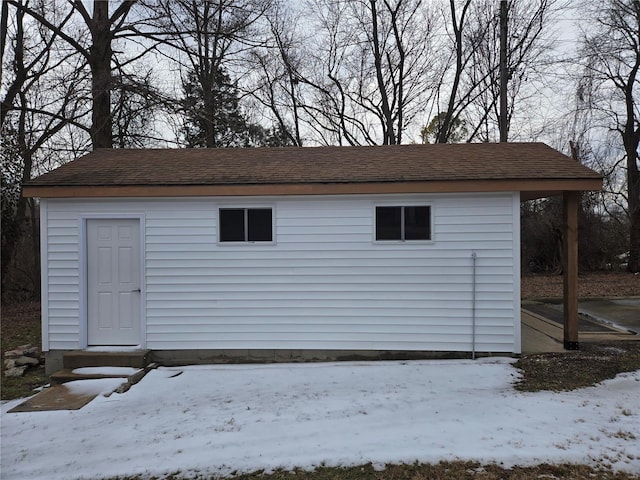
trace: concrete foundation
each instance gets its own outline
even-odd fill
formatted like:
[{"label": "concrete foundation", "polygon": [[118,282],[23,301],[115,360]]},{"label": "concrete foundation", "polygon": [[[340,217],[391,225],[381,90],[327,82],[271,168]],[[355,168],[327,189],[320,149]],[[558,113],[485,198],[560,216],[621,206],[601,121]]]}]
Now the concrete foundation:
[{"label": "concrete foundation", "polygon": [[63,357],[65,353],[71,350],[52,350],[44,352],[45,360],[45,375],[50,376],[54,373],[64,368]]},{"label": "concrete foundation", "polygon": [[[471,358],[471,352],[410,351],[382,351],[360,350],[275,350],[271,349],[257,350],[209,350],[203,349],[201,350],[156,350],[151,352],[151,361],[166,366],[175,366],[195,364],[262,363],[295,362],[348,361],[369,360],[403,360]],[[491,356],[495,354],[483,352],[475,354],[479,356]],[[511,356],[507,353],[499,353],[498,356]]]},{"label": "concrete foundation", "polygon": [[[471,352],[459,351],[395,351],[363,350],[287,350],[265,349],[241,349],[225,350],[195,349],[193,350],[159,350],[145,351],[145,361],[165,366],[179,366],[199,364],[222,364],[308,362],[379,360],[459,359],[471,359]],[[45,370],[47,377],[65,368],[76,368],[80,366],[90,366],[87,360],[86,352],[80,351],[71,351],[53,350],[45,353],[46,366]],[[110,362],[101,361],[100,365],[118,366],[123,365],[131,366],[131,362],[117,362],[118,352],[110,352],[106,354],[95,353],[95,355],[114,357]],[[513,356],[509,353],[476,352],[476,357],[501,356]],[[77,355],[82,357],[83,362],[71,365],[70,360]],[[120,354],[125,358],[131,352],[124,352]],[[63,360],[66,352],[67,361]]]}]

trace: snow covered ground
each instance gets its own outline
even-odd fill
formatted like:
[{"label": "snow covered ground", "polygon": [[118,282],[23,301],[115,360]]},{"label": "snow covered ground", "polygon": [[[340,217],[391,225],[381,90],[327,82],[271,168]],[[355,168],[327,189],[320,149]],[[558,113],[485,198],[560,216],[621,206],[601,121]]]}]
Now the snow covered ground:
[{"label": "snow covered ground", "polygon": [[170,472],[218,474],[279,468],[396,463],[464,459],[522,465],[566,462],[609,465],[616,469],[640,473],[640,371],[624,374],[597,386],[566,393],[519,393],[511,387],[518,374],[508,359],[495,359],[435,361],[203,366],[155,369],[126,393],[97,398],[81,410],[6,414],[19,400],[2,404],[1,476],[4,480],[96,478],[130,474],[162,475]]}]

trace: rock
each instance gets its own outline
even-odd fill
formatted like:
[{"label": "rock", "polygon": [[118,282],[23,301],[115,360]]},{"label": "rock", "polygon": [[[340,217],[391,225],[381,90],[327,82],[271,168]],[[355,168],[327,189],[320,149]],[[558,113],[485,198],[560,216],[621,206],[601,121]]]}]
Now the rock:
[{"label": "rock", "polygon": [[26,368],[40,366],[39,349],[30,345],[23,345],[4,353],[5,359],[4,363],[6,368],[4,375],[8,377],[22,377],[27,369]]},{"label": "rock", "polygon": [[30,345],[22,345],[10,351],[5,352],[4,356],[7,358],[15,358],[24,356],[33,357],[37,357],[39,353],[38,347],[33,347]]},{"label": "rock", "polygon": [[15,366],[38,366],[40,363],[39,359],[25,356],[21,356],[12,360],[15,362]]},{"label": "rock", "polygon": [[8,377],[21,377],[23,376],[25,371],[28,367],[28,365],[23,365],[25,366],[16,366],[5,370],[4,375]]}]

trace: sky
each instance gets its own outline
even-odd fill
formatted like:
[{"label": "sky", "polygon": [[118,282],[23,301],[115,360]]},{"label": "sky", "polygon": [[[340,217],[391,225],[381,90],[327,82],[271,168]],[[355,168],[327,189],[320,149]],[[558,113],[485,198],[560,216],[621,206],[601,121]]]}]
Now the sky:
[{"label": "sky", "polygon": [[[127,393],[99,396],[80,410],[26,413],[7,413],[19,400],[3,403],[1,423],[1,463],[3,480],[103,478],[124,475],[160,476],[179,471],[185,477],[265,470],[359,465],[371,462],[378,468],[388,463],[438,462],[442,460],[471,460],[500,463],[506,466],[572,462],[600,466],[640,474],[640,371],[625,373],[596,386],[563,393],[542,392],[524,393],[513,389],[519,375],[509,358],[471,360],[245,365],[209,365],[154,369]],[[111,380],[73,382],[71,389],[108,391],[116,387]]]}]

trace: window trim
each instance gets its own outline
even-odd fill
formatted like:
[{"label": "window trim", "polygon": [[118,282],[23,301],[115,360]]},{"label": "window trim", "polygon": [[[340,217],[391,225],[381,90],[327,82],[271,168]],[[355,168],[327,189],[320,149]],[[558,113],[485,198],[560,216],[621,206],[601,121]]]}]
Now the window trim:
[{"label": "window trim", "polygon": [[[223,246],[256,245],[264,246],[265,245],[276,245],[276,209],[274,204],[251,204],[247,205],[229,204],[219,204],[216,208],[216,219],[217,223],[216,240],[218,245]],[[271,241],[252,241],[248,240],[236,241],[221,241],[221,219],[220,210],[244,210],[244,220],[245,236],[248,236],[248,211],[253,209],[267,209],[271,211]]]},{"label": "window trim", "polygon": [[[434,204],[430,201],[393,201],[395,202],[374,203],[372,211],[373,223],[373,232],[372,230],[373,243],[378,245],[409,244],[413,245],[418,244],[431,244],[435,243],[434,221]],[[419,239],[413,240],[411,239],[377,240],[377,207],[402,207],[401,234],[404,238],[405,231],[404,218],[404,207],[429,207],[429,227],[430,239]]]}]

